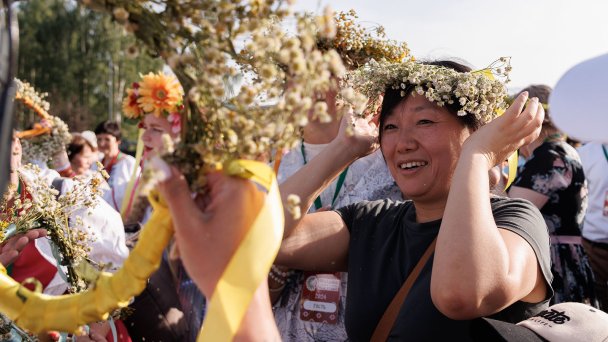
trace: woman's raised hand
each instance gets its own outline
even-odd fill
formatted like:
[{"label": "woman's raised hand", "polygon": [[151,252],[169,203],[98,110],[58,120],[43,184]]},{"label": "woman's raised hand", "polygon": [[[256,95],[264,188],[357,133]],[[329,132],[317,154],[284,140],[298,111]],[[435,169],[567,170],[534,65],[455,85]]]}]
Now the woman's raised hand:
[{"label": "woman's raised hand", "polygon": [[474,153],[484,155],[488,161],[488,169],[505,160],[508,156],[521,147],[530,143],[537,139],[540,133],[545,114],[542,106],[539,102],[537,98],[533,98],[526,104],[528,97],[528,93],[524,92],[518,96],[510,107],[506,110],[504,114],[479,129],[468,138],[463,147],[463,153]]},{"label": "woman's raised hand", "polygon": [[372,153],[379,148],[378,139],[378,129],[375,122],[375,116],[363,118],[363,117],[355,118],[352,109],[342,116],[339,132],[332,144],[338,144],[354,157],[354,159],[363,157]]},{"label": "woman's raised hand", "polygon": [[264,202],[265,194],[257,189],[256,185],[248,180],[227,176],[220,172],[211,173],[207,175],[208,185],[208,192],[204,196],[192,197],[184,176],[176,169],[172,167],[172,175],[165,181],[158,184],[157,188],[166,201],[172,216],[176,241],[181,259],[188,273],[206,296],[211,296],[219,279],[233,254],[261,209]]}]

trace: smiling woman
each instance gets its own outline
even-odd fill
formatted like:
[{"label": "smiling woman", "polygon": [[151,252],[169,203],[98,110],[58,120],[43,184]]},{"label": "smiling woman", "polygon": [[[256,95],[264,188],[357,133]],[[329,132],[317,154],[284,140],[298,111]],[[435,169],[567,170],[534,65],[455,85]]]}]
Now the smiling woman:
[{"label": "smiling woman", "polygon": [[[349,271],[349,294],[346,312],[346,327],[350,339],[356,341],[396,339],[401,340],[469,340],[469,323],[477,317],[489,316],[515,323],[544,308],[552,294],[547,229],[538,210],[527,202],[505,198],[491,197],[488,171],[521,145],[538,137],[544,113],[535,98],[523,109],[528,95],[523,93],[503,115],[496,119],[496,109],[503,105],[504,86],[480,72],[473,72],[454,62],[423,64],[408,62],[381,68],[364,87],[384,93],[380,122],[380,147],[392,175],[400,189],[412,201],[400,202],[384,200],[354,204],[332,211],[304,215],[300,220],[286,218],[285,237],[276,263],[305,270]],[[317,194],[353,160],[370,152],[375,139],[368,134],[356,132],[353,136],[339,135],[328,147],[281,186],[282,194],[299,194],[302,204],[301,212],[306,212]],[[421,263],[421,271],[406,296],[396,302],[391,302],[422,256],[434,251],[434,257]],[[389,304],[397,309],[390,320],[385,312]]]}]

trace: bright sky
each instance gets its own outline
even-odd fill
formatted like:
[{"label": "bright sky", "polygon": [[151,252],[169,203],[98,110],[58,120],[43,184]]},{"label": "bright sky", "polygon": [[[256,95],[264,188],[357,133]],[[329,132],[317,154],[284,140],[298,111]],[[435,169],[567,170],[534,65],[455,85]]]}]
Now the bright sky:
[{"label": "bright sky", "polygon": [[420,59],[452,57],[460,57],[480,69],[502,56],[511,56],[513,69],[509,86],[513,89],[521,88],[533,83],[544,83],[553,87],[561,76],[571,67],[582,61],[608,52],[608,0],[514,0],[506,1],[484,0],[313,0],[298,0],[295,6],[296,10],[305,10],[321,13],[326,4],[337,11],[355,9],[362,24],[367,27],[383,25],[389,38],[407,42],[414,56]]}]

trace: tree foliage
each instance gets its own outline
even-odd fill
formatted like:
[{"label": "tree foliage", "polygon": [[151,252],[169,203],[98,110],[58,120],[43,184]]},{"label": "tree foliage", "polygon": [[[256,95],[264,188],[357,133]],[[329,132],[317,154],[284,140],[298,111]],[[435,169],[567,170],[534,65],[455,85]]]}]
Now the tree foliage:
[{"label": "tree foliage", "polygon": [[140,45],[132,35],[128,34],[122,26],[115,23],[108,16],[83,7],[70,0],[28,0],[19,3],[20,47],[18,77],[28,81],[40,91],[50,93],[47,99],[51,105],[50,113],[63,118],[73,131],[91,129],[97,123],[108,118],[120,119],[121,104],[125,87],[138,78],[138,74],[161,69],[163,64],[160,59],[150,57]]}]

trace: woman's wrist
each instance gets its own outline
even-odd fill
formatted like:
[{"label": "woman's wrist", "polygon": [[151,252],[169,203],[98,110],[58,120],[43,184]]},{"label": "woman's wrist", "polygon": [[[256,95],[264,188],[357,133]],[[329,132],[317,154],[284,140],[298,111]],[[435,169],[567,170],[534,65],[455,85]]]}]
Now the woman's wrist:
[{"label": "woman's wrist", "polygon": [[269,288],[271,292],[278,292],[283,290],[286,285],[287,281],[289,277],[293,272],[287,268],[282,267],[274,265],[273,264],[269,272],[268,278],[268,282]]},{"label": "woman's wrist", "polygon": [[347,137],[341,136],[340,135],[330,142],[326,148],[334,152],[337,159],[334,161],[343,163],[348,165],[358,159],[364,155],[357,149],[357,145]]},{"label": "woman's wrist", "polygon": [[459,163],[464,163],[468,165],[474,165],[472,164],[482,166],[487,172],[499,163],[494,161],[496,159],[494,154],[490,151],[485,150],[476,148],[472,145],[468,145],[465,143],[460,154]]}]

